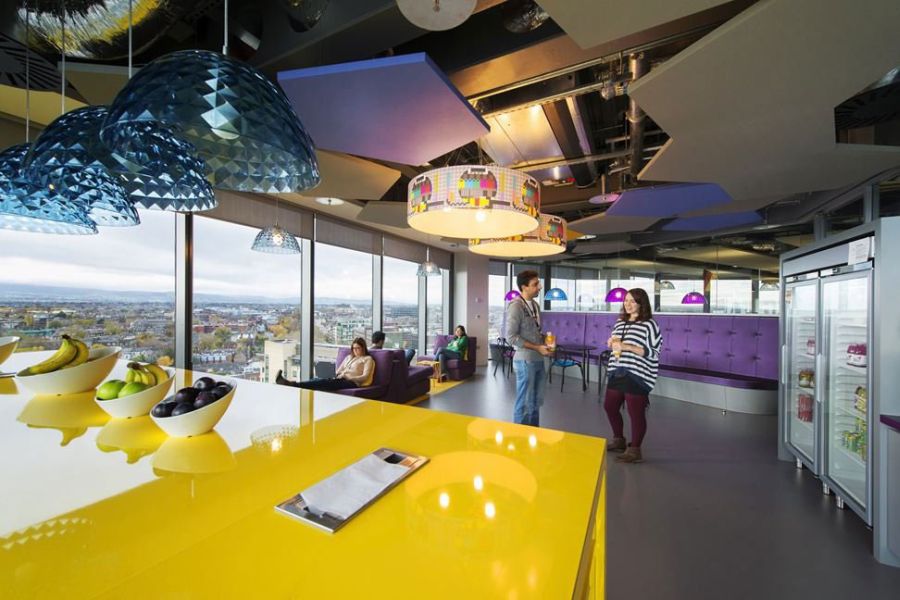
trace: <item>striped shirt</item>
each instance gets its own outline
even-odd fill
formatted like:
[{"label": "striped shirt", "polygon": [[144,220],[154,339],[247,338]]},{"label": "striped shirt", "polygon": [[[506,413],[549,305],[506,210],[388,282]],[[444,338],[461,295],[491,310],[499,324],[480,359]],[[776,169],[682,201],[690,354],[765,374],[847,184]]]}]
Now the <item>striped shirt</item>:
[{"label": "striped shirt", "polygon": [[612,378],[619,371],[623,371],[648,392],[654,387],[658,375],[659,353],[662,342],[662,337],[657,323],[652,319],[644,321],[626,321],[619,319],[613,328],[612,336],[621,338],[623,343],[637,345],[644,349],[645,355],[641,356],[624,350],[617,359],[613,353],[609,359],[608,372]]}]

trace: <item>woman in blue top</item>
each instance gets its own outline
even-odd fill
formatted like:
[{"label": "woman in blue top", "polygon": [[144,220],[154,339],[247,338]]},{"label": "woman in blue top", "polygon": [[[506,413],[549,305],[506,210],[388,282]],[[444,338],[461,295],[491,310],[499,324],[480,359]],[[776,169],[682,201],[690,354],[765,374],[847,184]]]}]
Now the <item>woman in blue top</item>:
[{"label": "woman in blue top", "polygon": [[[614,436],[607,450],[624,453],[616,461],[631,463],[642,462],[641,445],[646,432],[646,410],[649,405],[649,394],[656,382],[659,355],[662,339],[658,325],[652,318],[652,308],[648,295],[643,289],[637,288],[629,290],[624,301],[622,310],[607,343],[612,351],[608,366],[609,377],[604,405]],[[624,425],[621,410],[623,404],[627,405],[632,431],[631,443],[627,445],[624,435]]]}]

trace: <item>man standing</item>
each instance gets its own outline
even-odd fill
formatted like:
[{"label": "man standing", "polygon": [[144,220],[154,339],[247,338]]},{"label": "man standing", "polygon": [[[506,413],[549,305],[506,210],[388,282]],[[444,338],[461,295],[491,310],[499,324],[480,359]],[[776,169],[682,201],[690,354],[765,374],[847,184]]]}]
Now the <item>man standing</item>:
[{"label": "man standing", "polygon": [[540,279],[537,271],[527,270],[517,274],[517,283],[521,296],[510,302],[507,308],[506,338],[515,349],[513,363],[516,374],[516,397],[514,409],[514,422],[528,425],[539,426],[539,410],[543,403],[545,384],[544,357],[550,355],[551,351],[544,343],[541,331],[539,306],[534,298],[538,296],[541,289]]}]

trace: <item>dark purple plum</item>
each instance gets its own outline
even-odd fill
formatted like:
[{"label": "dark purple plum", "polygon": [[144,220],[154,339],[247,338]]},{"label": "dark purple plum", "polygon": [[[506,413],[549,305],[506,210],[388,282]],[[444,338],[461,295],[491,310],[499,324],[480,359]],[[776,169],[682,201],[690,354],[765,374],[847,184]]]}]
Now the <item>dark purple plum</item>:
[{"label": "dark purple plum", "polygon": [[232,387],[230,385],[226,384],[219,384],[214,388],[212,389],[216,390],[220,390],[223,396],[231,391]]},{"label": "dark purple plum", "polygon": [[175,395],[174,393],[173,400],[180,403],[183,402],[191,403],[195,400],[199,390],[192,387],[189,387],[178,390]]},{"label": "dark purple plum", "polygon": [[154,406],[151,412],[152,416],[159,418],[168,417],[172,412],[176,404],[168,402],[164,402],[158,404]]},{"label": "dark purple plum", "polygon": [[198,409],[203,407],[214,402],[218,399],[212,391],[204,391],[199,393],[194,401],[193,405],[194,409]]},{"label": "dark purple plum", "polygon": [[223,381],[217,381],[215,387],[228,387],[230,390],[230,386],[227,382]]},{"label": "dark purple plum", "polygon": [[180,402],[175,406],[170,415],[171,416],[176,416],[190,412],[194,410],[193,404],[186,402]]},{"label": "dark purple plum", "polygon": [[202,377],[194,382],[193,385],[194,388],[201,391],[207,390],[215,387],[216,383],[212,378],[208,377]]},{"label": "dark purple plum", "polygon": [[220,399],[226,395],[227,393],[224,389],[217,387],[209,391],[208,393],[212,394],[217,400]]}]

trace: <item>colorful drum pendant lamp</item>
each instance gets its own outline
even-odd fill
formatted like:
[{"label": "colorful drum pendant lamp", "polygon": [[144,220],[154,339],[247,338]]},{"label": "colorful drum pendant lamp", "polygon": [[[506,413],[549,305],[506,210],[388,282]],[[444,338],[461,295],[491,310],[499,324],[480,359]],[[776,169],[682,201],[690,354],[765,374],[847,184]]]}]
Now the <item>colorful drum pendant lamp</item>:
[{"label": "colorful drum pendant lamp", "polygon": [[5,229],[43,233],[84,235],[97,233],[97,227],[87,214],[87,205],[75,203],[44,188],[36,188],[21,177],[25,159],[31,144],[20,144],[8,148],[0,153],[0,228]]},{"label": "colorful drum pendant lamp", "polygon": [[626,296],[628,292],[628,290],[622,287],[617,287],[610,289],[605,298],[605,302],[610,303],[615,303],[624,302]]},{"label": "colorful drum pendant lamp", "polygon": [[541,213],[539,219],[539,226],[527,234],[503,238],[481,239],[469,239],[469,250],[477,254],[501,257],[533,257],[555,255],[566,251],[567,225],[566,220],[558,216]]},{"label": "colorful drum pendant lamp", "polygon": [[567,295],[565,291],[560,288],[552,288],[546,292],[544,299],[550,301],[567,301]]},{"label": "colorful drum pendant lamp", "polygon": [[107,170],[108,152],[99,139],[99,130],[108,109],[102,106],[88,106],[65,113],[50,124],[37,139],[27,154],[25,172],[26,178],[39,188],[62,195],[75,204],[88,206],[88,215],[98,226],[133,226],[141,223],[137,211],[117,177]]},{"label": "colorful drum pendant lamp", "polygon": [[408,187],[407,222],[413,229],[434,235],[475,239],[501,238],[525,234],[537,228],[540,203],[540,184],[536,179],[522,172],[501,167],[469,165],[444,167],[423,173],[412,179]]},{"label": "colorful drum pendant lamp", "polygon": [[139,149],[153,141],[141,139],[129,145],[130,135],[146,136],[146,131],[134,125],[141,122],[156,122],[196,149],[197,155],[206,165],[206,175],[215,188],[266,193],[300,192],[319,185],[320,176],[313,142],[282,91],[257,69],[218,53],[198,50],[186,50],[167,54],[153,61],[139,71],[118,94],[102,127],[101,137],[110,149],[129,161],[136,162]]}]

